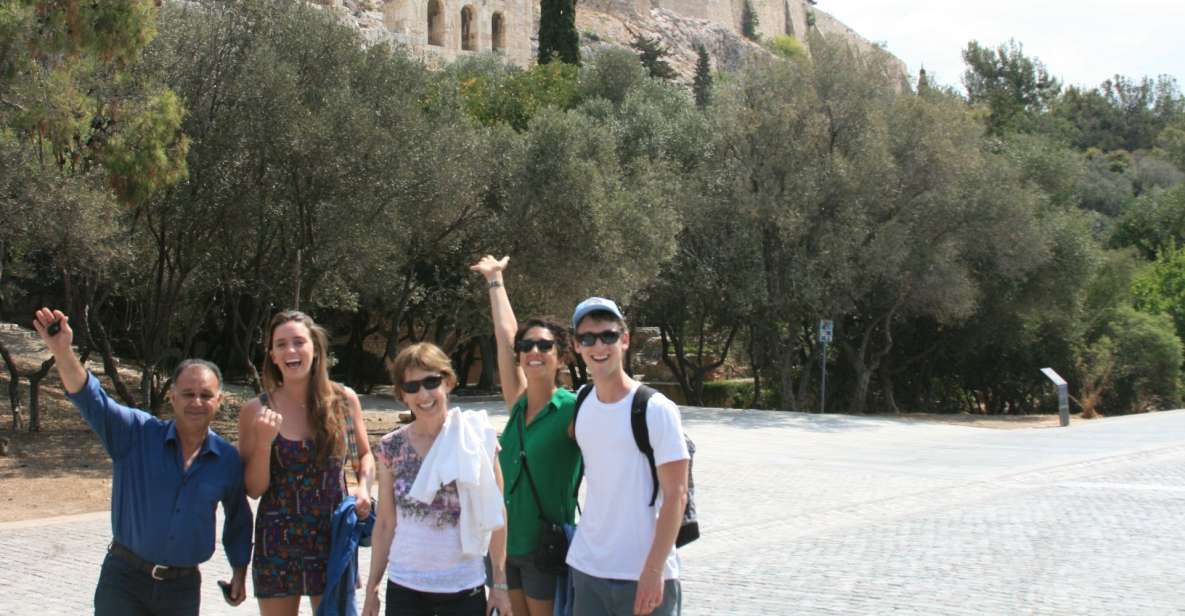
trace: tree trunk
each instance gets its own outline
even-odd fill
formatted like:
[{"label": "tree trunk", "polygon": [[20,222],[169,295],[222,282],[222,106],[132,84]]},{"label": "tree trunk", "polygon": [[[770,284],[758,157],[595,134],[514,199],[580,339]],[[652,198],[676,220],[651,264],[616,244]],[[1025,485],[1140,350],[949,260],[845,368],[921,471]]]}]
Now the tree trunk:
[{"label": "tree trunk", "polygon": [[12,431],[17,432],[23,429],[22,406],[20,392],[20,383],[21,375],[16,365],[14,360],[4,344],[0,340],[0,356],[2,356],[10,376],[9,389],[9,398],[12,411]]},{"label": "tree trunk", "polygon": [[146,361],[142,368],[140,380],[141,400],[141,408],[147,410],[154,415],[158,415],[153,407],[155,383],[155,363]]},{"label": "tree trunk", "polygon": [[481,375],[478,387],[485,390],[492,390],[498,381],[497,376],[497,347],[496,338],[491,334],[479,336],[478,341],[482,362],[482,368]]},{"label": "tree trunk", "polygon": [[859,362],[858,366],[854,363],[853,367],[856,373],[856,381],[852,398],[849,405],[849,413],[859,415],[865,413],[866,407],[867,396],[873,371],[866,366],[863,362]]},{"label": "tree trunk", "polygon": [[880,384],[885,400],[885,405],[888,411],[895,415],[899,415],[900,411],[895,400],[894,384],[892,376],[892,372],[889,361],[882,361],[879,371],[879,378]]},{"label": "tree trunk", "polygon": [[40,432],[40,410],[39,406],[40,386],[42,380],[49,372],[55,362],[55,358],[51,357],[44,361],[36,372],[28,375],[30,387],[30,398],[29,421],[28,432]]},{"label": "tree trunk", "polygon": [[414,279],[412,274],[409,270],[404,276],[403,286],[399,296],[398,304],[391,316],[391,327],[387,337],[387,342],[384,354],[384,360],[391,361],[397,355],[400,338],[400,330],[407,308]]},{"label": "tree trunk", "polygon": [[661,348],[661,361],[669,369],[679,386],[688,404],[702,405],[702,400],[698,400],[694,397],[695,393],[689,378],[686,373],[685,367],[688,363],[685,358],[683,339],[679,335],[677,329],[670,324],[664,322],[659,324]]},{"label": "tree trunk", "polygon": [[753,396],[748,407],[756,409],[764,408],[762,391],[763,383],[761,376],[765,366],[760,353],[757,349],[757,345],[755,341],[759,336],[759,326],[754,322],[750,322],[749,342],[748,346],[750,367],[754,381]]},{"label": "tree trunk", "polygon": [[251,307],[247,319],[243,319],[241,300],[235,302],[232,308],[231,347],[245,367],[250,384],[256,394],[262,392],[262,384],[260,375],[253,359],[253,343],[255,339],[255,335],[262,325],[264,315],[259,303],[247,297]]},{"label": "tree trunk", "polygon": [[129,406],[135,406],[135,399],[127,388],[120,376],[108,335],[100,319],[96,318],[91,322],[89,309],[85,309],[83,314],[84,320],[88,325],[87,330],[88,335],[91,339],[89,346],[99,348],[103,361],[105,375],[111,380],[117,395],[122,403]]},{"label": "tree trunk", "polygon": [[[802,359],[803,364],[799,379],[796,397],[795,395],[798,408],[803,408],[806,404],[809,393],[809,389],[812,378],[814,363],[814,353],[803,352],[799,354]],[[822,352],[822,345],[819,345],[819,352]],[[820,411],[822,409],[820,404]]]}]

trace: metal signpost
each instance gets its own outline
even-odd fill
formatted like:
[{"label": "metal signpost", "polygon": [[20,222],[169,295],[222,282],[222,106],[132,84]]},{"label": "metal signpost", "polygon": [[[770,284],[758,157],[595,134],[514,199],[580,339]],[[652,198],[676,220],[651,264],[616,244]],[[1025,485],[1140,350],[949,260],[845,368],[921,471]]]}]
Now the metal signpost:
[{"label": "metal signpost", "polygon": [[1070,426],[1070,420],[1068,398],[1068,383],[1057,373],[1051,368],[1042,368],[1043,374],[1053,382],[1057,389],[1060,420],[1060,426],[1065,427]]},{"label": "metal signpost", "polygon": [[825,414],[826,371],[827,344],[833,340],[833,321],[829,320],[820,320],[819,325],[818,338],[822,346],[822,350],[820,358],[821,368],[820,412]]}]

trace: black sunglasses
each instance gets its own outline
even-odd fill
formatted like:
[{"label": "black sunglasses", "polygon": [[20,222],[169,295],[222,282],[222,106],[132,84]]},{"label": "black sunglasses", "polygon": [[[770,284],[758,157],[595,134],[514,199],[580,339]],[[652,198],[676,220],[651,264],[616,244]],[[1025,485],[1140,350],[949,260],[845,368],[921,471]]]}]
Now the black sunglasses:
[{"label": "black sunglasses", "polygon": [[529,352],[534,348],[538,348],[540,352],[548,352],[552,350],[556,344],[554,340],[538,339],[529,339],[525,338],[515,343],[515,351],[522,353]]},{"label": "black sunglasses", "polygon": [[443,375],[434,375],[418,380],[405,381],[399,388],[405,393],[412,394],[418,393],[422,385],[424,389],[431,391],[440,387],[444,380]]},{"label": "black sunglasses", "polygon": [[614,330],[608,330],[600,332],[578,334],[577,339],[581,346],[588,347],[593,347],[598,339],[606,345],[611,345],[617,342],[621,336],[621,332]]}]

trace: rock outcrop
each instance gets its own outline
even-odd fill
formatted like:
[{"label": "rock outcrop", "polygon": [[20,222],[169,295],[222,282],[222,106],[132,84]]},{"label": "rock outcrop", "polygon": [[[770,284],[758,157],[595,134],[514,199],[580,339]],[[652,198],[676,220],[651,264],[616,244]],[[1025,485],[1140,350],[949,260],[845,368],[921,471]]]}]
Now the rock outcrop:
[{"label": "rock outcrop", "polygon": [[[577,21],[585,48],[589,51],[608,45],[627,47],[636,35],[656,37],[664,43],[672,54],[666,59],[685,81],[690,81],[697,59],[696,46],[702,44],[708,50],[716,70],[735,70],[749,54],[768,54],[766,48],[741,36],[741,19],[745,0],[583,0],[578,4]],[[764,40],[783,33],[797,38],[809,52],[808,32],[813,29],[827,39],[839,39],[866,53],[886,54],[905,83],[906,73],[905,64],[830,15],[800,0],[749,0],[759,22],[758,33]]]}]

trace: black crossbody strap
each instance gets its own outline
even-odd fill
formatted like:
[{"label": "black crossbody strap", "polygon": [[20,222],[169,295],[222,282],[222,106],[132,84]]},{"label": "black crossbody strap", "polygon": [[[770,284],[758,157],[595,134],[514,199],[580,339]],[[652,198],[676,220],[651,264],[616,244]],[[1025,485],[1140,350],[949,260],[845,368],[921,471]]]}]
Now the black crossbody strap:
[{"label": "black crossbody strap", "polygon": [[[526,410],[526,405],[524,404],[522,413],[519,416],[519,432],[520,450],[519,455],[522,466],[522,473],[519,474],[519,479],[525,474],[534,499],[536,503],[539,514],[541,520],[547,521],[543,511],[543,507],[529,468],[528,459],[525,448],[525,440],[524,435],[526,422],[525,418]],[[516,485],[518,478],[516,478]]]}]

